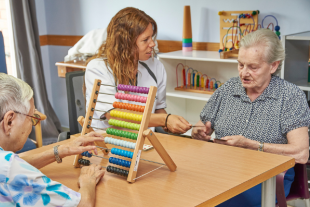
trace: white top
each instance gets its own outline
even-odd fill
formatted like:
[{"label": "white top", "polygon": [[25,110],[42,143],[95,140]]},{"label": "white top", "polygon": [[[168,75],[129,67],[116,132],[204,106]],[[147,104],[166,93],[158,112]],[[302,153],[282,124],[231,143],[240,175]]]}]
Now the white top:
[{"label": "white top", "polygon": [[[150,58],[149,60],[145,61],[141,61],[148,65],[150,69],[154,74],[157,80],[157,84],[144,66],[138,63],[138,69],[137,86],[145,87],[156,86],[157,88],[157,92],[154,105],[152,111],[153,114],[156,109],[166,108],[166,85],[167,77],[165,69],[163,65],[159,60]],[[86,96],[86,109],[89,103],[94,81],[96,79],[100,79],[103,84],[116,86],[115,81],[111,69],[106,66],[105,62],[100,57],[89,62],[86,68],[85,76]],[[116,99],[114,95],[99,94],[98,101],[100,101],[112,103],[116,101],[121,102],[134,104],[139,105],[146,105],[143,103]],[[98,128],[106,128],[110,127],[107,121],[92,120],[91,126]],[[104,103],[97,102],[95,109],[98,110],[107,111],[113,108],[113,105]],[[116,94],[116,89],[117,88],[103,85],[100,88],[100,93]],[[105,112],[95,111],[93,117],[94,118],[99,118]],[[132,94],[143,96],[147,96],[147,94],[134,93],[130,92]],[[117,92],[124,93],[123,91],[119,91]]]}]

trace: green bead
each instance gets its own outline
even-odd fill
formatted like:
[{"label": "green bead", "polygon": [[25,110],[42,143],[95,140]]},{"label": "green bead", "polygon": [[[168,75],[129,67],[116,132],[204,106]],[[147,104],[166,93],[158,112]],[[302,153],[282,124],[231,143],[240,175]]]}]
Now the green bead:
[{"label": "green bead", "polygon": [[278,31],[277,31],[274,33],[278,36],[280,36],[281,33]]},{"label": "green bead", "polygon": [[138,137],[138,134],[136,134],[135,139],[136,141]]},{"label": "green bead", "polygon": [[256,10],[255,12],[254,10],[252,13],[253,16],[257,14]]}]

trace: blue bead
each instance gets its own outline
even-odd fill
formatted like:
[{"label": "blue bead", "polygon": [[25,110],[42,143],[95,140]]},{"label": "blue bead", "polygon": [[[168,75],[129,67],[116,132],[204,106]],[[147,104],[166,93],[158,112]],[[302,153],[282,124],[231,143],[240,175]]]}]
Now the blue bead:
[{"label": "blue bead", "polygon": [[110,163],[113,163],[113,157],[110,157],[109,160]]},{"label": "blue bead", "polygon": [[223,52],[223,50],[221,49],[219,49],[219,53]]},{"label": "blue bead", "polygon": [[276,25],[278,26],[275,26],[275,31],[279,31],[280,30],[280,26]]},{"label": "blue bead", "polygon": [[215,89],[219,88],[218,87],[218,84],[216,82],[215,84]]}]

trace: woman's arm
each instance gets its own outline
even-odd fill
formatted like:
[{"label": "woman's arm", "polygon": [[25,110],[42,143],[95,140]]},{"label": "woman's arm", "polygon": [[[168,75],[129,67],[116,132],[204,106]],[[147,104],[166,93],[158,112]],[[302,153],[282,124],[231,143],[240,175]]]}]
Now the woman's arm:
[{"label": "woman's arm", "polygon": [[[81,136],[73,139],[69,142],[58,147],[59,157],[63,158],[67,156],[81,154],[82,152],[94,150],[95,154],[97,154],[97,151],[96,146],[91,146],[97,141],[104,141],[104,137],[97,133],[93,132],[83,136]],[[53,148],[46,151],[36,154],[27,156],[20,157],[30,164],[35,167],[39,169],[51,163],[56,161],[54,152],[54,148]]]},{"label": "woman's arm", "polygon": [[[287,133],[288,144],[276,144],[264,143],[264,148],[262,149],[266,152],[283,155],[288,156],[295,158],[295,162],[298,163],[304,164],[308,161],[309,153],[309,144],[308,127],[302,127],[293,130]],[[220,140],[215,139],[213,142],[233,146],[241,147],[254,150],[258,150],[259,145],[258,141],[251,140],[246,138],[242,136],[229,136],[221,138]]]}]

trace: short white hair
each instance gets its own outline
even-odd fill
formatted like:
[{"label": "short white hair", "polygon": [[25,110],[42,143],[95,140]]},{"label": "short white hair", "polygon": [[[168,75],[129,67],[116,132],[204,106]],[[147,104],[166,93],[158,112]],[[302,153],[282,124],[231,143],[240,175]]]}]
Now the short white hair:
[{"label": "short white hair", "polygon": [[31,106],[30,105],[30,101],[33,96],[33,91],[31,87],[25,82],[19,79],[9,75],[2,73],[0,73],[0,119],[2,119],[7,112],[11,110],[16,111],[23,113],[28,114]]},{"label": "short white hair", "polygon": [[272,31],[268,29],[259,29],[255,31],[248,34],[240,40],[240,48],[244,47],[245,48],[249,48],[253,46],[261,45],[265,46],[265,61],[270,64],[276,61],[280,61],[280,63],[277,69],[277,70],[281,69],[282,64],[285,58],[285,50],[278,36]]}]

